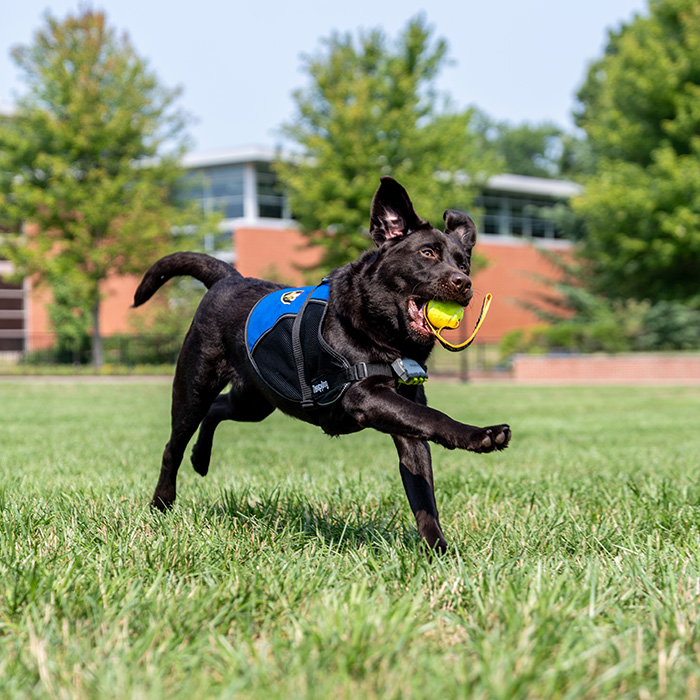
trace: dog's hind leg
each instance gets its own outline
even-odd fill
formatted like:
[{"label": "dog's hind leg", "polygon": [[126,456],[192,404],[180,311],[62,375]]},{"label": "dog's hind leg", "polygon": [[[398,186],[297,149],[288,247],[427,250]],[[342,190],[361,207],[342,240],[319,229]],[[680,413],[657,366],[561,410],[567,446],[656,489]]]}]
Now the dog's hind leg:
[{"label": "dog's hind leg", "polygon": [[438,512],[434,495],[432,465],[429,445],[427,441],[399,436],[392,436],[399,455],[401,478],[412,510],[416,519],[419,534],[423,537],[430,549],[442,553],[446,552],[447,544],[439,523]]},{"label": "dog's hind leg", "polygon": [[183,458],[186,447],[214,400],[230,379],[230,373],[224,376],[220,370],[215,370],[216,362],[206,362],[198,355],[199,345],[188,335],[180,355],[173,385],[170,440],[165,447],[159,479],[151,503],[152,507],[162,511],[171,507],[176,498],[176,487],[177,473]]},{"label": "dog's hind leg", "polygon": [[274,407],[255,390],[246,391],[233,388],[229,393],[219,395],[213,403],[201,424],[197,440],[192,450],[191,461],[196,472],[203,476],[207,474],[210,462],[213,439],[216,428],[224,420],[255,422],[261,421],[274,411]]},{"label": "dog's hind leg", "polygon": [[220,394],[212,404],[201,424],[197,440],[192,450],[191,459],[192,464],[196,472],[203,476],[207,474],[209,466],[214,433],[219,423],[225,420],[232,419],[231,411],[229,405],[228,394]]}]

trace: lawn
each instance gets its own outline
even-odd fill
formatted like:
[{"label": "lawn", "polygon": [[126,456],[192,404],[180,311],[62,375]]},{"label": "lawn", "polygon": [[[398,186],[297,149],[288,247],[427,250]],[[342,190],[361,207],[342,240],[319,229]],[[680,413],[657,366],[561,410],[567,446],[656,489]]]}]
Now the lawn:
[{"label": "lawn", "polygon": [[509,421],[513,430],[512,446],[502,454],[478,455],[433,448],[437,498],[451,555],[430,560],[418,542],[390,438],[370,431],[338,440],[277,414],[261,424],[225,424],[220,427],[209,476],[202,480],[186,463],[180,472],[178,505],[167,517],[147,510],[168,430],[169,386],[161,383],[57,383],[0,381],[0,697],[15,698],[543,698],[694,698],[700,694],[700,487],[697,476],[700,451],[700,387],[526,387],[507,385],[429,384],[431,404],[475,425]]}]

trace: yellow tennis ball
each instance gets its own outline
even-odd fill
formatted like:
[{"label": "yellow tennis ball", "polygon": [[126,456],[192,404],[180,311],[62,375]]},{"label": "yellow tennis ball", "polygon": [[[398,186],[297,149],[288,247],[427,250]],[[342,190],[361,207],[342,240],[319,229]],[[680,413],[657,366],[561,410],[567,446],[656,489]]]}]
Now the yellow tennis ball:
[{"label": "yellow tennis ball", "polygon": [[439,330],[445,328],[449,328],[453,329],[458,327],[464,315],[464,308],[457,303],[453,302],[445,302],[433,300],[426,303],[426,314],[428,319],[433,326]]}]

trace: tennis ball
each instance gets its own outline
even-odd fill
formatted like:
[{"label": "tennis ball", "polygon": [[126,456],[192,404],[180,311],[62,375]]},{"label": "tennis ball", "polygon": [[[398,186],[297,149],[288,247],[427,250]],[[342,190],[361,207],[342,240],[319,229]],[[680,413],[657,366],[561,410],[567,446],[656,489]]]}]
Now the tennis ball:
[{"label": "tennis ball", "polygon": [[457,303],[453,302],[445,302],[433,300],[426,303],[425,311],[427,318],[432,325],[439,330],[445,328],[449,328],[453,329],[458,327],[464,315],[464,308]]}]

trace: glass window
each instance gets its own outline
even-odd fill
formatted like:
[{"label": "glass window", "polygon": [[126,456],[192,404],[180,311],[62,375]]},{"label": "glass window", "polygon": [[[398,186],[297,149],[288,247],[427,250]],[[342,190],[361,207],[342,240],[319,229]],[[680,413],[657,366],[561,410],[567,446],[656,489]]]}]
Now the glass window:
[{"label": "glass window", "polygon": [[553,222],[543,216],[542,209],[550,208],[556,204],[556,200],[538,196],[530,196],[526,194],[485,190],[477,200],[477,205],[481,207],[483,211],[480,228],[485,233],[517,236],[522,237],[555,238],[562,237]]},{"label": "glass window", "polygon": [[259,216],[263,218],[284,218],[284,207],[282,198],[278,197],[259,197]]},{"label": "glass window", "polygon": [[214,166],[195,170],[187,176],[187,181],[185,187],[186,194],[191,199],[199,200],[205,211],[220,211],[225,218],[243,218],[244,182],[244,165],[229,165],[227,166]]},{"label": "glass window", "polygon": [[183,193],[185,197],[190,200],[197,199],[202,200],[204,197],[204,181],[201,173],[189,173],[185,178],[183,185]]},{"label": "glass window", "polygon": [[8,292],[7,296],[14,296],[10,293],[14,291],[16,296],[22,296],[22,290],[23,288],[21,283],[19,284],[5,281],[1,276],[0,278],[0,291],[6,291]]},{"label": "glass window", "polygon": [[0,277],[0,352],[18,352],[24,350],[24,296],[22,284],[11,283]]},{"label": "glass window", "polygon": [[483,218],[482,225],[482,229],[484,233],[494,234],[498,234],[498,221],[497,217],[492,215],[486,214]]},{"label": "glass window", "polygon": [[243,196],[244,184],[242,174],[238,174],[216,173],[210,176],[210,187],[209,192],[212,197],[233,196]]},{"label": "glass window", "polygon": [[6,338],[0,336],[0,352],[22,352],[24,349],[24,340],[21,338]]},{"label": "glass window", "polygon": [[244,216],[244,206],[242,197],[240,198],[232,198],[227,198],[224,209],[224,214],[225,218],[240,218]]},{"label": "glass window", "polygon": [[0,294],[0,311],[23,311],[23,299],[20,297],[16,298],[10,297],[6,297]]},{"label": "glass window", "polygon": [[258,162],[255,166],[256,172],[256,191],[258,203],[258,212],[260,217],[265,218],[284,218],[285,214],[285,199],[276,174],[272,169],[269,163]]}]

